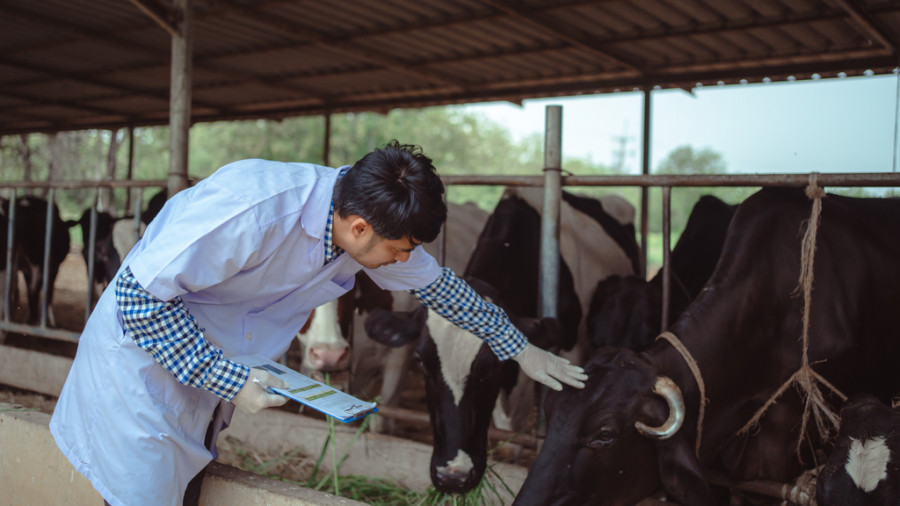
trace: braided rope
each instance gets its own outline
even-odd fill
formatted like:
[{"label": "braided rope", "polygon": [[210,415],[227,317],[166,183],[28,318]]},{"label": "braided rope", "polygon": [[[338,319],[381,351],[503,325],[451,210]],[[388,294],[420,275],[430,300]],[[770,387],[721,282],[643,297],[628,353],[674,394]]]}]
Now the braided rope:
[{"label": "braided rope", "polygon": [[699,460],[699,453],[702,437],[702,426],[705,413],[705,407],[709,401],[705,394],[705,385],[698,365],[696,361],[678,337],[669,331],[665,331],[659,335],[656,339],[665,339],[679,352],[692,373],[699,387],[700,398],[697,427],[697,435],[695,445],[695,454]]},{"label": "braided rope", "polygon": [[823,377],[811,368],[808,357],[810,315],[816,241],[822,205],[821,200],[826,194],[817,182],[817,173],[811,173],[806,191],[806,196],[812,200],[812,212],[805,231],[801,247],[801,265],[798,288],[802,290],[804,299],[802,319],[802,355],[800,368],[794,373],[787,380],[736,434],[740,435],[745,434],[758,425],[759,421],[768,408],[778,399],[789,386],[796,382],[801,390],[806,395],[796,451],[799,456],[802,442],[811,413],[822,438],[826,438],[829,430],[826,426],[826,422],[837,428],[840,420],[826,401],[816,382],[822,383],[843,400],[847,397]]}]

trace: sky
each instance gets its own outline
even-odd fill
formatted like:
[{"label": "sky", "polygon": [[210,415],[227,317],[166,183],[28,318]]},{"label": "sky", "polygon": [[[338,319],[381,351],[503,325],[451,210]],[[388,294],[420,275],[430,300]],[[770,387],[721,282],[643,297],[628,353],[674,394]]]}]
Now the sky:
[{"label": "sky", "polygon": [[[721,154],[729,173],[888,172],[900,170],[894,157],[897,149],[898,73],[892,74],[786,82],[700,87],[689,93],[683,90],[658,90],[651,93],[651,171],[676,148],[689,144],[695,150],[707,148]],[[563,159],[569,156],[583,157],[608,166],[613,166],[616,151],[621,149],[621,139],[626,139],[625,170],[633,175],[640,172],[644,97],[641,92],[621,92],[601,95],[525,100],[521,107],[504,101],[465,106],[467,110],[478,112],[508,127],[515,139],[534,132],[543,135],[547,105],[562,105],[562,143]]]}]

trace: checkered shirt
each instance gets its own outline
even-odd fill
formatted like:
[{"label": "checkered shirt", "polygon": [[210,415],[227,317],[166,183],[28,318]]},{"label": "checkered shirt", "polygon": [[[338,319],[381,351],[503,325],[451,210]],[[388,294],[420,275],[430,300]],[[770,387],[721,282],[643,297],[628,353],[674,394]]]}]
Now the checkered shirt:
[{"label": "checkered shirt", "polygon": [[453,323],[460,328],[473,334],[485,341],[500,360],[507,360],[522,351],[528,343],[527,338],[513,325],[504,311],[499,307],[486,301],[464,281],[456,276],[450,268],[444,266],[439,278],[424,288],[410,292],[427,307]]},{"label": "checkered shirt", "polygon": [[334,205],[332,201],[329,211],[324,234],[324,244],[325,246],[324,261],[325,266],[340,255],[344,250],[332,242],[332,236]]},{"label": "checkered shirt", "polygon": [[115,288],[116,299],[123,317],[125,331],[140,347],[152,355],[154,359],[174,375],[179,382],[186,385],[205,389],[229,402],[245,383],[249,375],[249,368],[227,359],[223,356],[223,351],[205,340],[202,330],[179,296],[168,302],[159,300],[140,286],[127,266],[117,280]]}]

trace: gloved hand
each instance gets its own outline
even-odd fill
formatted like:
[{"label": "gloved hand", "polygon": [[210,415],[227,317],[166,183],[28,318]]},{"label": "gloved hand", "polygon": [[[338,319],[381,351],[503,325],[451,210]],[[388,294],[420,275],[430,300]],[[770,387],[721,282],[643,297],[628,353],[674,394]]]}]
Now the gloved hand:
[{"label": "gloved hand", "polygon": [[270,392],[268,387],[283,388],[287,388],[288,384],[279,378],[262,369],[256,368],[251,368],[250,373],[246,382],[239,392],[232,398],[232,402],[237,408],[246,413],[255,413],[261,410],[269,407],[280,406],[287,402],[287,398],[279,394]]},{"label": "gloved hand", "polygon": [[520,353],[511,358],[518,362],[523,372],[532,379],[558,391],[562,390],[562,382],[576,388],[584,388],[584,381],[588,377],[585,373],[583,368],[571,364],[569,360],[550,353],[529,343]]}]

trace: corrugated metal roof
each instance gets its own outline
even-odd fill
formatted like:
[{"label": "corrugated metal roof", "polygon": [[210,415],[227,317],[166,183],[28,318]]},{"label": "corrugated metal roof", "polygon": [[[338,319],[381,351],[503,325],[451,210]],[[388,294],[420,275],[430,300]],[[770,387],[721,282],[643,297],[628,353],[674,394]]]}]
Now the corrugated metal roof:
[{"label": "corrugated metal roof", "polygon": [[[644,89],[761,81],[891,72],[900,62],[900,1],[896,0],[310,0],[194,0],[193,121],[304,115],[499,100],[518,102],[526,98]],[[147,9],[174,20],[172,0],[38,0],[27,2],[0,0],[0,134],[157,124],[168,122],[171,35],[144,13]]]}]

